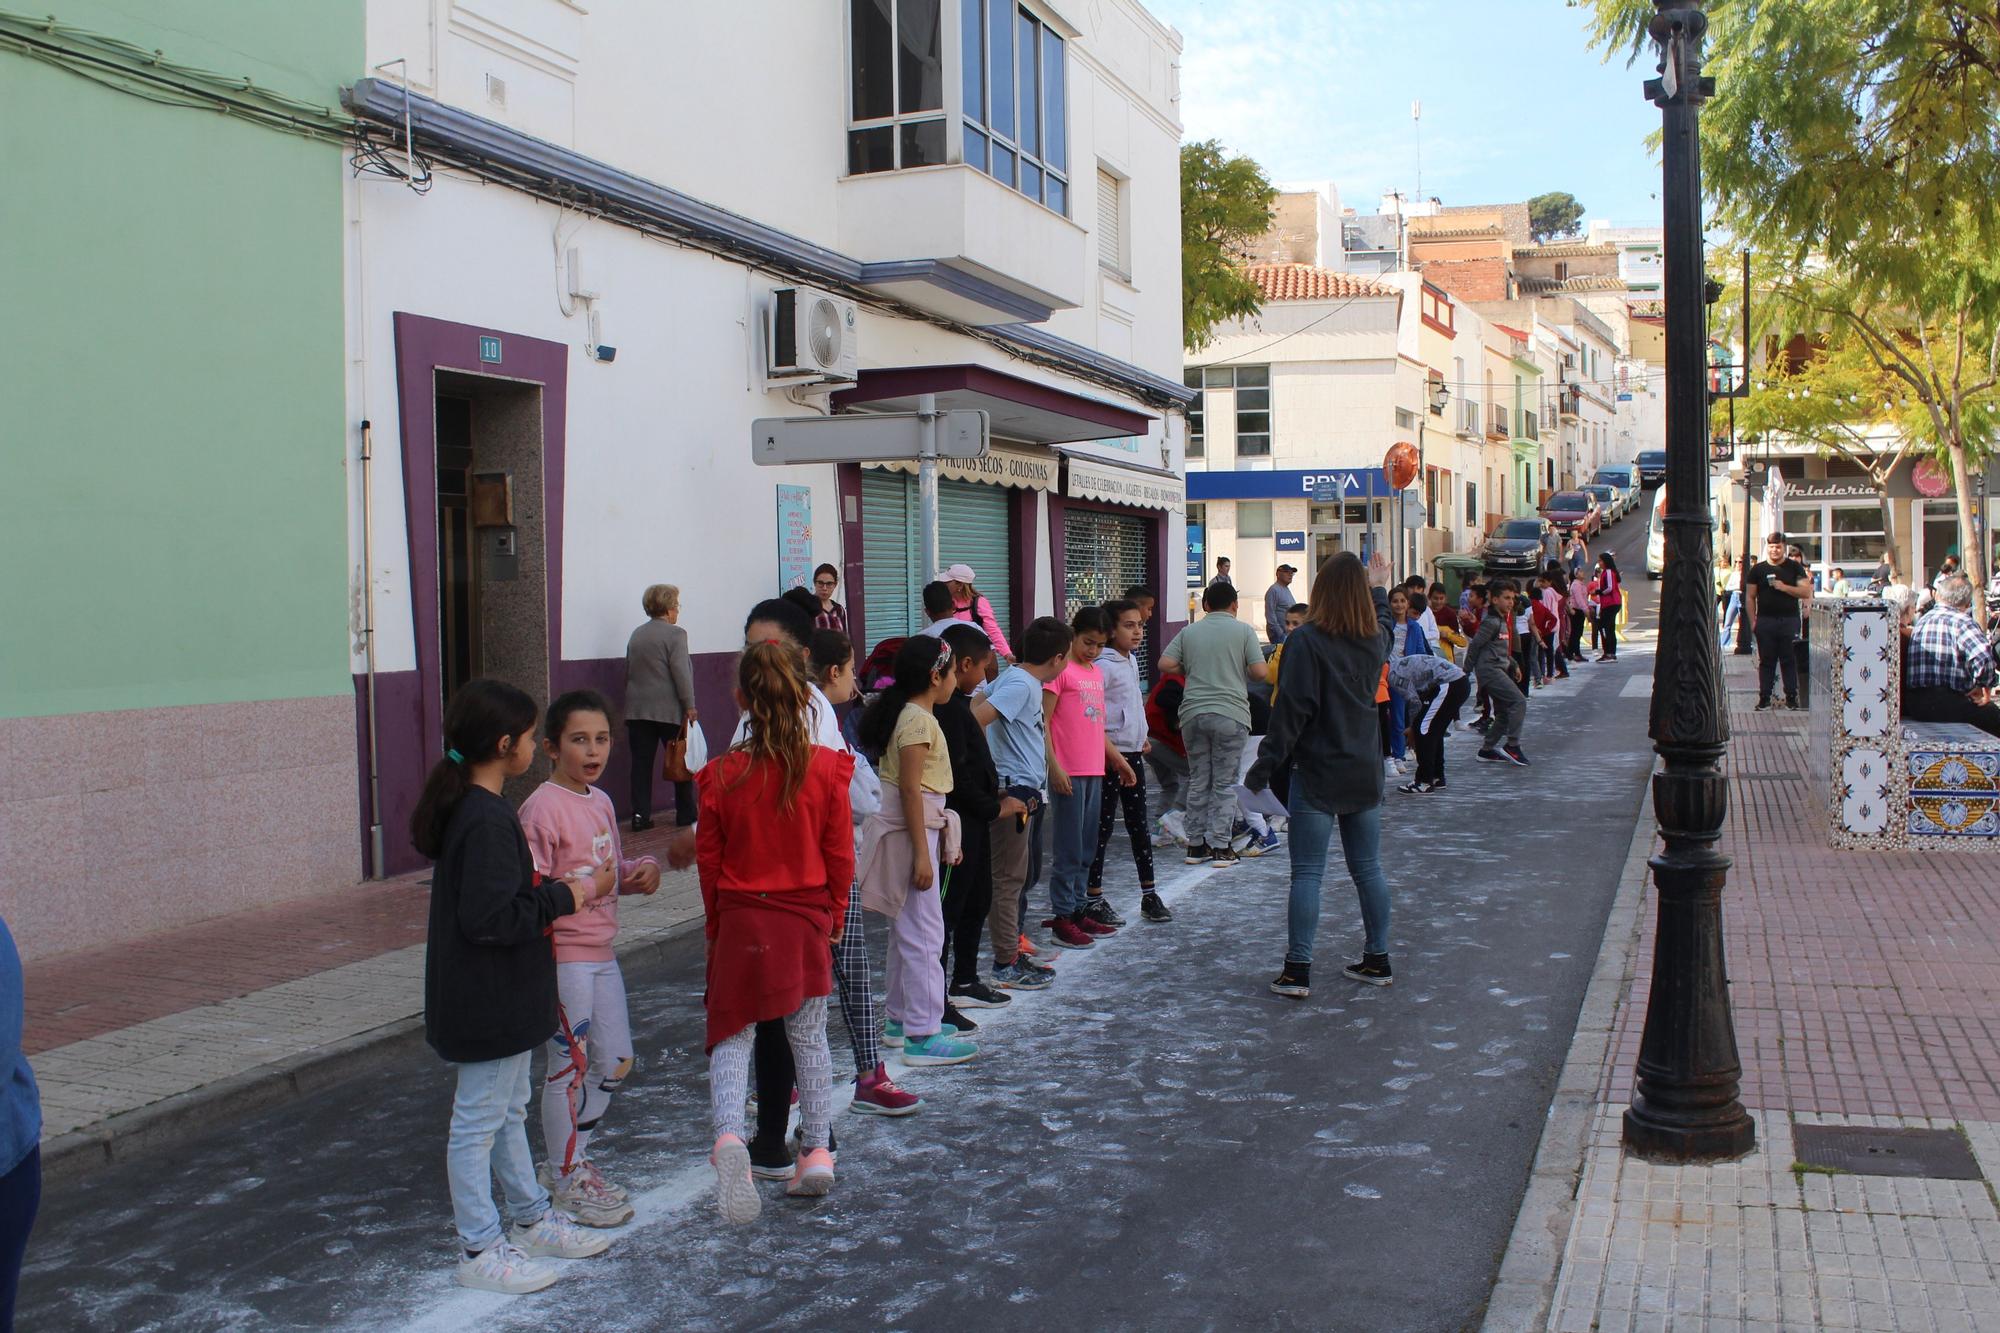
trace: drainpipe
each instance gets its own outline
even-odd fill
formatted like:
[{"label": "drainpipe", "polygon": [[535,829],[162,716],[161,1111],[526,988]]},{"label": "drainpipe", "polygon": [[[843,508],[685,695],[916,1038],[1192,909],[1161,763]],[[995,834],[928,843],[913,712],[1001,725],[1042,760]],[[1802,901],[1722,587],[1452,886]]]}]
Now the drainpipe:
[{"label": "drainpipe", "polygon": [[374,879],[386,878],[377,714],[377,657],[376,650],[374,569],[372,557],[373,534],[372,479],[372,425],[367,419],[361,422],[362,440],[360,454],[363,515],[363,546],[365,590],[363,603],[370,821],[370,868]]}]

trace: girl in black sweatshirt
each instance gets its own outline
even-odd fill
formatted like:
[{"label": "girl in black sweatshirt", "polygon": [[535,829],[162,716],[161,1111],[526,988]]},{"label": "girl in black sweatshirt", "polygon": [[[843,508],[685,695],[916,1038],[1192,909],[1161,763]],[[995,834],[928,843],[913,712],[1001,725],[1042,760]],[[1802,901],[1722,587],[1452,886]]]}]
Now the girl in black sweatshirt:
[{"label": "girl in black sweatshirt", "polygon": [[[553,921],[616,889],[616,869],[608,863],[576,881],[544,880],[537,874],[514,810],[501,794],[506,779],[524,773],[533,761],[536,705],[525,693],[503,682],[475,679],[454,695],[444,718],[446,754],[433,768],[412,819],[412,840],[418,851],[434,859],[424,988],[426,1037],[433,1049],[458,1069],[448,1148],[448,1173],[462,1254],[458,1278],[468,1287],[514,1295],[540,1290],[558,1276],[540,1257],[578,1258],[602,1252],[609,1244],[554,1209],[535,1173],[525,1131],[532,1053],[555,1033],[559,1020],[553,951],[545,933]],[[501,1182],[511,1225],[505,1233],[490,1192],[495,1174]]]}]

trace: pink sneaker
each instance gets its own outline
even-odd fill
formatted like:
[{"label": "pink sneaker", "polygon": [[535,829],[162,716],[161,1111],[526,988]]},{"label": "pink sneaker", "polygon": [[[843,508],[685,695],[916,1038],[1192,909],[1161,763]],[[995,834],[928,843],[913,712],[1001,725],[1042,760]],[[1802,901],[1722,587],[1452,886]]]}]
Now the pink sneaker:
[{"label": "pink sneaker", "polygon": [[742,1139],[733,1134],[724,1134],[716,1140],[711,1155],[711,1161],[717,1175],[717,1202],[723,1220],[734,1225],[743,1225],[755,1220],[761,1209],[761,1200],[751,1176],[748,1150]]},{"label": "pink sneaker", "polygon": [[836,1178],[832,1154],[826,1148],[817,1148],[807,1152],[798,1159],[793,1177],[786,1189],[788,1195],[796,1197],[817,1197],[829,1194]]},{"label": "pink sneaker", "polygon": [[883,1064],[879,1063],[872,1072],[857,1078],[851,1110],[858,1113],[888,1116],[904,1116],[916,1112],[922,1105],[921,1098],[902,1089],[889,1078]]}]

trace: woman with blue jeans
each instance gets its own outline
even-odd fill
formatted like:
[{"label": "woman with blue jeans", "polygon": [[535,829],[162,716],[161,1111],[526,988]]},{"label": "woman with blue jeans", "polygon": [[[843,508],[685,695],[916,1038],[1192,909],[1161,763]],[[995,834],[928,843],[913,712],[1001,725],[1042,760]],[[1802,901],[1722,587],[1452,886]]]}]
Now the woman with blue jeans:
[{"label": "woman with blue jeans", "polygon": [[1310,995],[1310,972],[1329,843],[1338,825],[1344,860],[1359,896],[1364,928],[1362,960],[1344,968],[1344,975],[1363,984],[1389,985],[1393,976],[1389,957],[1390,895],[1379,857],[1384,775],[1379,761],[1376,690],[1392,646],[1393,617],[1385,588],[1388,561],[1378,553],[1365,571],[1355,555],[1343,552],[1326,560],[1313,584],[1306,624],[1286,638],[1283,689],[1278,692],[1257,759],[1244,781],[1253,792],[1277,785],[1288,790],[1291,873],[1287,948],[1282,972],[1270,987],[1276,994],[1302,999]]}]

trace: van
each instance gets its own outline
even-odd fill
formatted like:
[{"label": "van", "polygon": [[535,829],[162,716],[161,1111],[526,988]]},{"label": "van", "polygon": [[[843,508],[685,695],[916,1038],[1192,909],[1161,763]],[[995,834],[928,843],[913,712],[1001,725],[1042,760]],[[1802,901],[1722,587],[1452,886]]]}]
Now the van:
[{"label": "van", "polygon": [[1663,480],[1667,461],[1666,450],[1647,450],[1639,452],[1636,461],[1643,485],[1652,485]]}]

